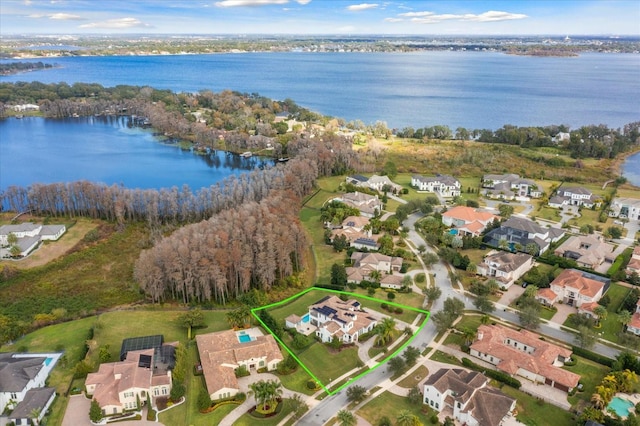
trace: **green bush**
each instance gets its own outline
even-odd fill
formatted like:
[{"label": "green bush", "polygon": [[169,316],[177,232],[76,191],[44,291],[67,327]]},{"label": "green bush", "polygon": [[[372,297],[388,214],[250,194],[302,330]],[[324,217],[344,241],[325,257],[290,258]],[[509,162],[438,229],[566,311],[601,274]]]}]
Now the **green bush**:
[{"label": "green bush", "polygon": [[600,364],[608,367],[612,367],[614,360],[609,358],[577,346],[572,346],[571,348],[574,354],[590,360]]}]

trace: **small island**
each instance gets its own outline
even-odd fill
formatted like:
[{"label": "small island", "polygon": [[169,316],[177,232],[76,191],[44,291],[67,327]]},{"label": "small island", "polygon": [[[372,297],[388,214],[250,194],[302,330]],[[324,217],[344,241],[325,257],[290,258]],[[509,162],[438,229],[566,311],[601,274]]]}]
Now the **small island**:
[{"label": "small island", "polygon": [[0,75],[6,76],[20,73],[38,70],[54,68],[56,66],[52,64],[46,64],[42,62],[12,62],[10,63],[0,64]]}]

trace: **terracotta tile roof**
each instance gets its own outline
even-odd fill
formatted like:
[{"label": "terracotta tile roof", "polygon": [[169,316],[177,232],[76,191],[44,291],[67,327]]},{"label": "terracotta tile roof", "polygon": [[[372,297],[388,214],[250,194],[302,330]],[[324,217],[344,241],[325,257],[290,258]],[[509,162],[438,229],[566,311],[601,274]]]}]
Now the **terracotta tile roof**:
[{"label": "terracotta tile roof", "polygon": [[574,289],[581,294],[592,298],[593,297],[604,289],[604,283],[585,277],[580,271],[572,269],[566,269],[552,281],[551,286],[556,286]]},{"label": "terracotta tile roof", "polygon": [[474,209],[474,208],[463,206],[457,206],[450,209],[441,215],[444,217],[449,217],[460,220],[464,221],[465,223],[480,222],[484,222],[485,224],[494,220],[497,216],[489,212]]},{"label": "terracotta tile roof", "polygon": [[85,383],[86,386],[95,385],[95,391],[93,395],[101,407],[112,405],[121,406],[122,404],[119,399],[119,393],[135,388],[149,389],[152,384],[153,377],[155,377],[157,381],[162,380],[161,377],[165,377],[167,382],[170,383],[169,376],[153,376],[153,372],[151,368],[143,367],[139,366],[140,356],[143,355],[154,357],[154,349],[148,349],[139,351],[129,351],[125,360],[111,363],[104,363],[100,365],[98,372],[88,374]]},{"label": "terracotta tile roof", "polygon": [[283,359],[280,349],[272,335],[266,335],[255,336],[253,341],[240,343],[235,330],[228,330],[195,336],[208,392],[212,394],[224,388],[239,389],[234,370],[238,367],[239,363],[254,358],[266,357],[266,363]]},{"label": "terracotta tile roof", "polygon": [[637,313],[637,312],[633,314],[631,319],[628,325],[628,327],[632,327],[636,329],[640,329],[640,313]]},{"label": "terracotta tile roof", "polygon": [[[484,354],[490,355],[500,360],[496,367],[510,374],[516,374],[519,368],[551,379],[558,383],[571,388],[575,387],[580,379],[579,375],[552,365],[560,355],[566,359],[571,357],[571,350],[540,340],[537,334],[524,330],[518,331],[499,325],[492,326],[482,325],[478,329],[478,339],[472,344],[470,348]],[[533,353],[528,353],[514,347],[507,343],[507,338],[533,349]]]},{"label": "terracotta tile roof", "polygon": [[550,302],[555,302],[558,296],[554,291],[549,288],[538,289],[537,296],[538,298],[542,298]]},{"label": "terracotta tile roof", "polygon": [[581,304],[581,305],[579,309],[581,311],[587,311],[593,313],[595,308],[600,305],[596,302],[588,302]]}]

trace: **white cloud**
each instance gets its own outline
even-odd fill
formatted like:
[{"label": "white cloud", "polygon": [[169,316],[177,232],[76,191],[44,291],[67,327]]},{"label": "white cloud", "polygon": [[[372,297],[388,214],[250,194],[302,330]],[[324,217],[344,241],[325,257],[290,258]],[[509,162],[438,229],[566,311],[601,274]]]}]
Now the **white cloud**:
[{"label": "white cloud", "polygon": [[364,3],[360,4],[347,6],[347,10],[352,11],[359,11],[377,8],[380,4],[375,4]]},{"label": "white cloud", "polygon": [[80,28],[91,28],[110,29],[114,29],[141,28],[147,28],[152,26],[145,23],[136,18],[126,17],[128,18],[111,19],[104,21],[80,25]]},{"label": "white cloud", "polygon": [[295,0],[301,5],[305,5],[311,2],[311,0]]},{"label": "white cloud", "polygon": [[399,14],[399,16],[406,17],[418,17],[431,16],[436,14],[434,12],[424,11],[422,12],[408,12]]},{"label": "white cloud", "polygon": [[481,22],[487,22],[508,20],[523,19],[529,17],[524,14],[519,14],[500,11],[489,11],[475,16],[469,20]]},{"label": "white cloud", "polygon": [[64,13],[57,13],[55,14],[49,15],[49,18],[53,20],[82,20],[83,18],[77,15],[70,14]]},{"label": "white cloud", "polygon": [[[223,0],[215,3],[216,6],[221,7],[248,7],[259,6],[278,5],[287,4],[290,0]],[[302,3],[306,0],[302,0],[302,2],[298,1],[301,5],[306,3]]]},{"label": "white cloud", "polygon": [[48,18],[52,20],[81,20],[85,19],[78,15],[69,14],[65,13],[57,13],[55,14],[35,14],[27,15],[28,18],[36,18],[34,19]]},{"label": "white cloud", "polygon": [[[528,18],[528,16],[524,14],[520,14],[501,11],[488,11],[481,14],[464,14],[460,15],[456,14],[435,14],[434,12],[426,11],[421,12],[408,12],[399,14],[398,17],[407,18],[411,22],[422,24],[433,24],[445,21],[480,22],[496,22],[500,21],[521,19]],[[398,22],[405,19],[397,18],[388,18],[384,21],[391,22]]]}]

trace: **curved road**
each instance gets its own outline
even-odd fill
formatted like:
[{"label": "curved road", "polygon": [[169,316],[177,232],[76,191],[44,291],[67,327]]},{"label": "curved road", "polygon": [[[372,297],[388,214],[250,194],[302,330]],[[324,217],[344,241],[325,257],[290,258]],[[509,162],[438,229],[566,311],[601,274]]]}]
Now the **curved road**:
[{"label": "curved road", "polygon": [[[340,410],[348,404],[345,389],[324,399],[300,419],[300,424],[312,426],[321,426],[336,414]],[[450,280],[447,266],[442,261],[432,265],[431,272],[436,275],[435,283],[442,291],[442,295],[433,305],[431,310],[432,314],[441,310],[443,306],[443,301],[450,297],[458,298],[464,302],[466,309],[475,309],[471,299],[458,289],[454,289]],[[368,389],[375,387],[385,380],[390,378],[392,374],[387,370],[386,365],[382,365],[353,383]],[[538,332],[563,342],[572,343],[575,337],[572,333],[559,329],[559,325],[549,325],[543,322],[539,328]],[[429,251],[433,251],[415,230],[415,224],[423,215],[419,213],[414,213],[405,220],[403,225],[409,228],[408,238],[416,248],[423,244]],[[418,333],[411,345],[423,349],[436,338],[437,333],[433,322],[429,321],[425,327]],[[508,322],[515,324],[519,323],[518,315],[505,306],[497,305],[496,310],[492,315]],[[592,351],[605,356],[613,358],[621,351],[597,342]]]}]

